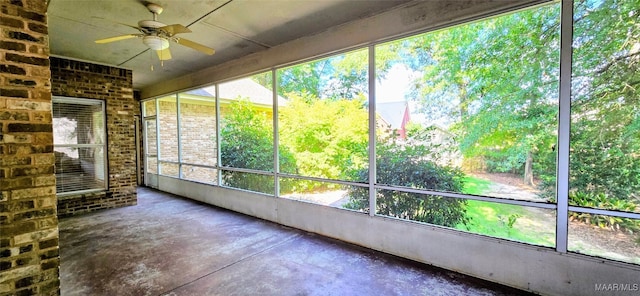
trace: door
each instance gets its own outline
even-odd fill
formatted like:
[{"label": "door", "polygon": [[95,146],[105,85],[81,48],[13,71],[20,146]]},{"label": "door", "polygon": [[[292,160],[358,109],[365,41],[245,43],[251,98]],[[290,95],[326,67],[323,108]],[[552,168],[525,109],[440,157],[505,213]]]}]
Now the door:
[{"label": "door", "polygon": [[156,117],[154,116],[152,117],[148,117],[144,119],[144,136],[145,142],[144,173],[144,181],[146,186],[154,188],[158,188],[158,147],[157,126]]}]

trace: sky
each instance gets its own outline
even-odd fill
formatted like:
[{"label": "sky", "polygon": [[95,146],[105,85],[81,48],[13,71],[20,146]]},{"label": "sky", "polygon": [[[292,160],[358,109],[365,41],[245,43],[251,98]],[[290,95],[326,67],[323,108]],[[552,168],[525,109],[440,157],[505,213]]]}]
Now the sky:
[{"label": "sky", "polygon": [[389,71],[386,76],[386,78],[381,81],[376,81],[376,98],[377,102],[386,102],[405,101],[405,94],[409,89],[411,82],[419,73],[409,69],[403,64],[395,64]]},{"label": "sky", "polygon": [[[388,102],[407,101],[406,94],[410,90],[412,82],[415,78],[420,76],[420,72],[413,71],[403,64],[399,63],[392,66],[386,76],[386,78],[379,82],[376,82],[376,98],[377,102]],[[445,126],[448,124],[443,120],[436,122],[429,122],[424,115],[417,112],[419,108],[418,102],[414,100],[408,100],[411,122],[429,125],[435,123],[441,126]]]}]

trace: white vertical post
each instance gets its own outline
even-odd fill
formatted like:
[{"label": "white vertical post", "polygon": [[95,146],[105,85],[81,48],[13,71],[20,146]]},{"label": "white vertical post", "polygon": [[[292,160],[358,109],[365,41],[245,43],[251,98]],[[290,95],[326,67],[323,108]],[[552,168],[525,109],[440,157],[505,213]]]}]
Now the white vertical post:
[{"label": "white vertical post", "polygon": [[177,149],[178,153],[178,163],[179,169],[178,173],[178,178],[181,179],[183,178],[182,169],[182,146],[181,131],[180,100],[180,94],[178,93],[174,96],[176,96],[176,105],[177,135],[177,141],[178,145]]},{"label": "white vertical post", "polygon": [[376,80],[375,63],[375,46],[371,44],[368,48],[368,70],[369,114],[369,188],[369,216],[375,216],[377,206],[375,185],[377,181],[376,172],[376,101],[375,84]]},{"label": "white vertical post", "polygon": [[219,84],[215,83],[215,95],[216,117],[216,154],[217,160],[216,158],[217,178],[217,185],[220,186],[222,185],[222,181],[221,160],[221,150],[220,127],[220,115]]},{"label": "white vertical post", "polygon": [[278,99],[277,88],[278,86],[276,72],[275,68],[271,70],[272,83],[273,105],[272,117],[273,121],[273,142],[274,172],[274,197],[280,197],[279,174],[279,144],[278,121]]},{"label": "white vertical post", "polygon": [[557,190],[556,194],[557,208],[556,233],[556,251],[563,253],[567,252],[568,240],[568,203],[569,181],[569,170],[570,128],[571,120],[570,116],[571,100],[572,53],[573,29],[573,0],[562,0],[561,8],[560,71],[559,113],[558,140],[557,171]]},{"label": "white vertical post", "polygon": [[[155,127],[156,137],[156,167],[157,165],[156,172],[156,180],[161,173],[160,168],[160,159],[161,155],[160,138],[160,106],[159,99],[155,99],[156,111],[156,118],[155,116],[156,123]],[[156,187],[158,187],[158,184],[156,184]]]}]

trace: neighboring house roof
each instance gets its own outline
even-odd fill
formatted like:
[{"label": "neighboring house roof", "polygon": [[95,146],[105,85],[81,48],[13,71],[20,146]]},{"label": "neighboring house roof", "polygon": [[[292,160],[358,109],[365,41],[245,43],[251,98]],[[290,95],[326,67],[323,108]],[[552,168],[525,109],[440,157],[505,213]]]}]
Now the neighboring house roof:
[{"label": "neighboring house roof", "polygon": [[407,101],[396,101],[394,102],[380,102],[376,104],[376,111],[382,118],[386,122],[394,129],[398,130],[403,128],[403,124],[405,120],[405,112],[407,112]]},{"label": "neighboring house roof", "polygon": [[215,93],[215,88],[213,87],[207,87],[205,88],[201,88],[185,92],[188,94],[206,97],[214,97]]},{"label": "neighboring house roof", "polygon": [[[249,78],[244,78],[234,81],[220,84],[219,87],[221,100],[234,100],[239,97],[248,98],[250,102],[259,105],[268,106],[272,106],[273,98],[273,92]],[[186,92],[187,94],[206,97],[215,97],[215,86],[210,86]],[[286,99],[278,95],[278,105],[286,105]]]}]

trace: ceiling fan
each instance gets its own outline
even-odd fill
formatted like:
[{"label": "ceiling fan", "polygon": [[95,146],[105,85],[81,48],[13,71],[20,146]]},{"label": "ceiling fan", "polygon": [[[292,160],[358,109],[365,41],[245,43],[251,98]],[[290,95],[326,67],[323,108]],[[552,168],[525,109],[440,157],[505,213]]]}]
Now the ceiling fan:
[{"label": "ceiling fan", "polygon": [[137,37],[142,39],[143,43],[148,47],[156,52],[160,60],[162,61],[171,59],[171,54],[169,48],[170,40],[178,44],[192,48],[208,55],[213,55],[216,51],[211,48],[184,38],[175,36],[178,34],[189,33],[192,31],[181,24],[166,25],[157,21],[158,15],[162,13],[163,9],[160,5],[148,2],[144,2],[145,6],[153,15],[153,20],[140,20],[137,27],[125,24],[121,24],[139,30],[141,34],[129,34],[96,40],[95,43],[101,44],[113,42]]}]

